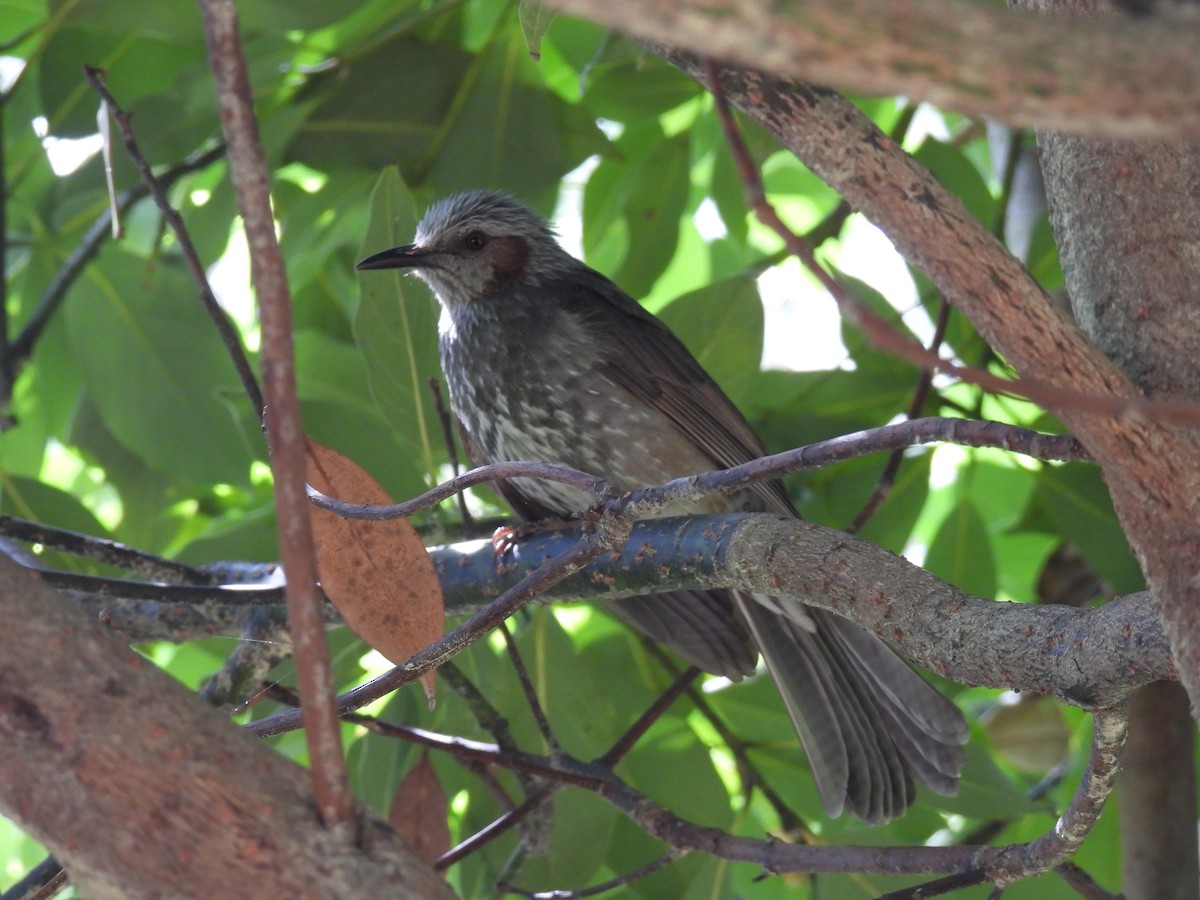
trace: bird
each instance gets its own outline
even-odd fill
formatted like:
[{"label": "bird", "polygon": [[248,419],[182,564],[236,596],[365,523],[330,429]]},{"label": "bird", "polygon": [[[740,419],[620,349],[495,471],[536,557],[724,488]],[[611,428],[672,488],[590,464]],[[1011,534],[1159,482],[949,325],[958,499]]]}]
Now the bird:
[{"label": "bird", "polygon": [[[440,304],[438,335],[441,365],[464,445],[473,463],[528,460],[559,463],[600,476],[618,491],[639,489],[683,476],[742,464],[767,453],[749,423],[672,331],[618,286],[562,249],[550,224],[514,197],[495,190],[475,190],[444,197],[426,209],[412,243],[375,253],[356,264],[359,270],[404,269],[424,280]],[[902,814],[915,800],[914,778],[939,794],[953,795],[960,777],[969,727],[961,711],[917,674],[883,641],[849,620],[819,608],[739,590],[686,590],[606,602],[615,615],[707,672],[738,680],[755,673],[760,652],[807,756],[823,809],[831,818],[847,811],[872,824],[885,823]],[[531,478],[509,478],[496,487],[526,522],[570,516],[597,502],[582,488]],[[741,511],[799,517],[782,483],[772,481],[666,509],[662,516]]]}]

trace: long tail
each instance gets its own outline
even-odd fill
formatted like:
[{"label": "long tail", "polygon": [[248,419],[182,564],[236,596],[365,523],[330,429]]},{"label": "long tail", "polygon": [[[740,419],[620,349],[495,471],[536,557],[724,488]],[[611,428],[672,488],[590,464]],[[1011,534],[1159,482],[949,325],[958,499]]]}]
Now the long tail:
[{"label": "long tail", "polygon": [[733,591],[733,597],[761,651],[806,752],[826,812],[834,817],[846,809],[870,823],[882,823],[902,814],[913,801],[913,777],[942,795],[956,792],[969,729],[961,712],[913,671],[883,642],[846,619],[819,610],[806,608],[813,630],[756,602],[751,595]]}]

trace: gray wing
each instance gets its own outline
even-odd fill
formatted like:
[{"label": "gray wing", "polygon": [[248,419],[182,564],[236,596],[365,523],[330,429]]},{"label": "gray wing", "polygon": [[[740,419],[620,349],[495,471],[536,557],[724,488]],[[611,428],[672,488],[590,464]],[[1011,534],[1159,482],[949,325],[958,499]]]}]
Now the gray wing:
[{"label": "gray wing", "polygon": [[[602,373],[620,388],[664,414],[684,436],[712,459],[714,468],[726,468],[744,463],[765,455],[765,449],[748,422],[677,337],[667,327],[605,277],[583,266],[554,290],[560,294],[569,313],[587,321],[589,326],[609,334],[613,346],[623,348],[620,360],[605,361],[600,367]],[[752,489],[772,512],[795,516],[796,512],[780,481],[756,483]]]}]

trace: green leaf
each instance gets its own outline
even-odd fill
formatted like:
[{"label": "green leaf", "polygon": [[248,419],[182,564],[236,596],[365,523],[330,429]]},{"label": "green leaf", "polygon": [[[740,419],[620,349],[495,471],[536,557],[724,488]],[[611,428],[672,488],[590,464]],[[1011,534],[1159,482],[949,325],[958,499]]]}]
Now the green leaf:
[{"label": "green leaf", "polygon": [[131,451],[151,465],[178,478],[205,483],[247,484],[250,463],[257,455],[260,440],[243,426],[250,413],[227,354],[198,300],[196,286],[172,258],[152,266],[120,250],[108,249],[101,253],[100,264],[91,266],[64,309],[70,342],[88,386],[88,392],[109,431]]},{"label": "green leaf", "polygon": [[[664,138],[661,127],[656,124],[631,129],[615,143],[625,157],[603,159],[589,180],[584,195],[584,254],[590,264],[604,272],[633,297],[639,299],[648,294],[673,257],[679,238],[679,230],[689,191],[689,155],[687,137]],[[641,158],[633,165],[629,160]]]},{"label": "green leaf", "polygon": [[596,117],[624,122],[632,122],[652,119],[698,96],[701,90],[697,82],[674,67],[651,55],[647,55],[606,69],[590,81],[581,101]]},{"label": "green leaf", "polygon": [[614,831],[620,816],[616,809],[593,792],[567,786],[554,796],[548,846],[544,855],[528,859],[520,868],[520,883],[531,885],[568,885],[582,887],[599,878],[592,878],[609,859]]},{"label": "green leaf", "polygon": [[[919,450],[905,454],[893,484],[882,503],[860,532],[860,536],[895,552],[901,553],[911,540],[914,527],[923,510],[929,495],[929,482],[933,456],[931,452]],[[882,471],[884,456],[875,457],[875,471]]]},{"label": "green leaf", "polygon": [[1067,760],[1069,748],[1070,731],[1060,706],[1049,698],[1027,697],[1020,703],[994,706],[980,720],[998,754],[1017,770],[1044,775]]},{"label": "green leaf", "polygon": [[[43,63],[38,69],[41,97],[51,134],[62,137],[79,137],[96,133],[100,99],[84,82],[83,67],[89,65],[104,69],[106,83],[120,105],[127,110],[139,99],[161,104],[167,102],[164,91],[184,68],[204,61],[203,41],[183,43],[148,36],[139,26],[137,34],[125,29],[119,33],[98,32],[80,27],[60,28],[47,43]],[[177,127],[175,121],[186,111],[176,103],[173,115],[158,119],[152,116],[140,117],[133,123],[142,143],[143,135]],[[124,155],[117,128],[113,125],[115,151]],[[130,11],[124,13],[128,25]]]},{"label": "green leaf", "polygon": [[984,821],[1010,818],[1034,812],[1036,808],[1021,789],[996,765],[991,756],[974,738],[966,748],[966,756],[958,792],[954,797],[944,797],[927,792],[921,796],[934,808]]},{"label": "green leaf", "polygon": [[90,511],[72,494],[48,484],[22,477],[14,477],[0,482],[0,513],[96,536],[106,536],[109,532]]},{"label": "green leaf", "polygon": [[1116,518],[1108,492],[1097,467],[1077,464],[1044,467],[1037,479],[1037,488],[1034,501],[1040,512],[1069,540],[1098,575],[1120,593],[1127,593],[1144,588],[1145,579],[1129,548],[1128,541]]},{"label": "green leaf", "polygon": [[421,459],[408,447],[400,444],[372,397],[362,354],[356,347],[336,341],[320,333],[307,331],[296,334],[297,377],[306,435],[353,459],[368,472],[398,501],[420,494],[425,488]]},{"label": "green leaf", "polygon": [[943,521],[929,547],[924,566],[932,573],[974,595],[987,598],[994,597],[996,588],[995,561],[993,557],[986,524],[973,503],[967,500],[960,500]]},{"label": "green leaf", "polygon": [[51,0],[46,5],[53,14],[63,16],[63,21],[74,27],[102,33],[108,32],[120,35],[129,35],[132,23],[136,23],[138,33],[160,39],[203,41],[202,21],[199,15],[180,15],[178,8],[151,0]]},{"label": "green leaf", "polygon": [[534,77],[535,62],[530,61],[520,34],[514,29],[506,40],[499,41],[479,59],[460,87],[461,107],[448,111],[439,127],[448,129],[440,143],[436,139],[427,146],[422,162],[428,163],[427,178],[437,195],[482,186],[502,187],[535,205],[547,205],[557,195],[559,178],[583,160],[581,156],[569,156],[560,135],[559,120],[568,106],[552,94],[532,88],[526,81]]},{"label": "green leaf", "polygon": [[747,276],[740,276],[711,284],[677,298],[661,310],[659,316],[684,343],[704,368],[739,407],[756,381],[762,354],[763,328],[763,310],[755,279]]},{"label": "green leaf", "polygon": [[[585,122],[573,107],[547,91],[533,88],[539,76],[515,25],[474,58],[445,43],[430,44],[408,37],[389,42],[374,52],[342,63],[335,71],[313,79],[303,96],[320,98],[289,146],[291,157],[323,171],[353,164],[374,170],[398,164],[409,183],[427,185],[438,195],[483,185],[504,188],[535,204],[547,207],[556,194],[560,177],[606,144],[594,122]],[[391,84],[420,86],[405,92],[403,103],[379,103],[379,86]]]},{"label": "green leaf", "polygon": [[[8,477],[0,480],[0,513],[98,537],[110,537],[109,532],[99,521],[75,496],[57,487],[24,477]],[[99,565],[68,554],[48,549],[38,553],[41,562],[50,568],[94,573],[101,569]],[[105,575],[110,572],[104,568]]]},{"label": "green leaf", "polygon": [[542,38],[548,30],[556,15],[554,11],[546,9],[542,4],[528,0],[521,0],[518,7],[518,16],[529,54],[535,60],[540,59]]},{"label": "green leaf", "polygon": [[[415,454],[421,471],[434,478],[440,431],[427,379],[440,375],[436,342],[436,303],[413,279],[406,280],[402,270],[359,272],[358,281],[361,297],[354,323],[354,335],[365,359],[368,379],[378,407],[398,438]],[[362,246],[362,256],[410,242],[417,226],[413,200],[396,167],[385,168],[371,194],[368,228]]]},{"label": "green leaf", "polygon": [[[447,111],[454,106],[454,98],[473,59],[457,47],[446,44],[429,44],[410,37],[389,42],[375,52],[340,63],[338,67],[310,78],[300,98],[306,102],[318,99],[311,113],[288,146],[289,157],[321,171],[352,165],[375,170],[391,165],[413,166],[425,153]],[[404,103],[381,102],[380,85],[411,85],[414,89],[404,91]]]}]

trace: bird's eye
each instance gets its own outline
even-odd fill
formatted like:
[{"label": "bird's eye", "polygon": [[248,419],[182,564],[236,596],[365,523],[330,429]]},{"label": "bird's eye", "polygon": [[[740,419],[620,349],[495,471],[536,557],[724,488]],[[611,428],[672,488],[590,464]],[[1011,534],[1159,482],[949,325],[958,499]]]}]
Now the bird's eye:
[{"label": "bird's eye", "polygon": [[482,249],[485,245],[487,241],[486,235],[479,231],[471,231],[464,239],[464,244],[466,248],[475,251]]}]

